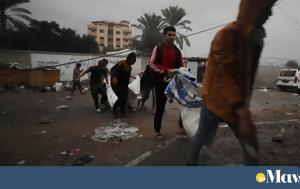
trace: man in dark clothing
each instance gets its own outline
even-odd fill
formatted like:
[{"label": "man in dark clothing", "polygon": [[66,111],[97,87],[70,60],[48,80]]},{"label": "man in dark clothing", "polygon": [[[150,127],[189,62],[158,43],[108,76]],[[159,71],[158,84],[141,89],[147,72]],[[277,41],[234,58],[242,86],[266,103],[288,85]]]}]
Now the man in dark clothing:
[{"label": "man in dark clothing", "polygon": [[71,94],[73,94],[74,91],[78,88],[78,89],[82,95],[84,94],[80,81],[80,73],[84,70],[80,70],[81,64],[79,63],[77,63],[73,71],[73,85],[71,90]]},{"label": "man in dark clothing", "polygon": [[126,117],[125,112],[126,104],[128,96],[128,88],[129,80],[132,68],[131,66],[136,62],[136,54],[133,52],[127,56],[126,60],[123,60],[119,62],[111,68],[111,84],[112,88],[116,95],[117,95],[118,99],[114,105],[113,109],[115,117],[119,117],[118,112],[118,107],[119,109],[122,117]]},{"label": "man in dark clothing", "polygon": [[[156,140],[163,140],[163,136],[160,132],[161,128],[161,124],[164,111],[167,99],[164,92],[168,84],[166,78],[172,76],[174,72],[174,68],[183,67],[183,62],[182,55],[179,49],[175,46],[174,41],[176,37],[176,29],[171,26],[166,26],[163,31],[163,39],[164,39],[162,44],[157,46],[153,49],[152,54],[150,60],[150,65],[151,69],[155,72],[155,78],[154,82],[155,88],[156,103],[156,107],[154,119],[154,129],[156,133]],[[181,123],[179,125],[179,129],[177,133],[181,134],[185,133]]]},{"label": "man in dark clothing", "polygon": [[154,113],[155,109],[155,102],[154,85],[155,74],[152,70],[149,65],[147,65],[145,71],[139,74],[141,77],[141,81],[140,85],[142,97],[139,101],[138,99],[138,106],[140,106],[140,103],[142,108],[144,107],[144,103],[148,100],[151,90],[152,92],[152,98],[153,96],[152,105],[152,110]]},{"label": "man in dark clothing", "polygon": [[104,83],[104,79],[105,79],[107,84],[108,82],[108,77],[109,71],[106,67],[108,63],[109,62],[105,59],[101,59],[103,60],[99,60],[98,65],[89,67],[88,69],[80,74],[80,77],[87,73],[91,73],[90,76],[90,86],[91,94],[93,98],[95,106],[97,112],[101,112],[101,110],[99,106],[98,93],[102,94],[101,95],[101,104],[105,104],[107,103],[106,84]]}]

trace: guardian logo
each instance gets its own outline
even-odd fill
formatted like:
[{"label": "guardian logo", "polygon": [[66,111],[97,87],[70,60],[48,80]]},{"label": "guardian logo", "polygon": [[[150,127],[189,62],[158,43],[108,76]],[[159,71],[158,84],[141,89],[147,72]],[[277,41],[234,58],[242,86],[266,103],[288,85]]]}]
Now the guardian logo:
[{"label": "guardian logo", "polygon": [[256,174],[256,181],[259,183],[265,183],[270,184],[274,183],[279,184],[289,184],[300,183],[300,176],[299,174],[283,173],[279,170],[271,171],[273,170],[267,170],[267,172],[266,174],[261,172]]}]

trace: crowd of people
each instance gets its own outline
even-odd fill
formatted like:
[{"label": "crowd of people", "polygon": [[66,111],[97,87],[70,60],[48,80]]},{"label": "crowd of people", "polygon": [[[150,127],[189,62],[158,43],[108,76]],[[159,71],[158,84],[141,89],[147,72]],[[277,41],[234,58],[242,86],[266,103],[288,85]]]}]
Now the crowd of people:
[{"label": "crowd of people", "polygon": [[[277,0],[241,0],[237,19],[220,30],[212,41],[209,55],[202,84],[201,95],[203,101],[201,111],[201,115],[197,130],[192,139],[187,155],[187,165],[196,165],[201,147],[216,133],[219,121],[226,122],[230,127],[235,136],[238,140],[243,151],[244,160],[246,165],[258,165],[258,145],[256,127],[252,120],[249,105],[256,71],[257,71],[259,59],[263,48],[263,40],[267,34],[263,26],[268,19],[272,14],[271,9]],[[164,93],[169,81],[168,78],[172,77],[176,69],[184,66],[184,64],[181,52],[174,43],[176,36],[176,29],[172,26],[166,26],[163,31],[163,41],[155,47],[152,52],[149,64],[141,75],[141,89],[142,97],[137,103],[143,107],[151,91],[154,97],[153,104],[154,115],[153,122],[154,136],[156,140],[163,140],[164,136],[161,132],[163,116],[167,99]],[[101,93],[101,103],[107,104],[106,88],[109,74],[111,78],[110,83],[118,99],[113,108],[113,112],[116,117],[126,117],[126,103],[128,96],[128,87],[132,66],[136,60],[136,53],[130,53],[125,60],[122,60],[112,67],[110,71],[106,68],[108,61],[105,59],[100,60],[97,66],[91,67],[85,71],[80,71],[80,65],[76,65],[74,72],[72,93],[77,87],[81,93],[83,93],[79,78],[87,73],[91,73],[90,80],[90,87],[96,110],[99,111],[98,93]],[[177,134],[185,134],[180,115]]]}]

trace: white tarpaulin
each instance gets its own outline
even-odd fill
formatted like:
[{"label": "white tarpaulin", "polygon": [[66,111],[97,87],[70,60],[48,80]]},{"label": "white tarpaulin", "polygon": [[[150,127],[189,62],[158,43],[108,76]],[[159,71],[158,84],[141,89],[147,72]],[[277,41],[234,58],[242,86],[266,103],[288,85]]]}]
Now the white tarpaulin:
[{"label": "white tarpaulin", "polygon": [[127,122],[123,122],[122,120],[118,119],[115,120],[110,122],[105,125],[105,126],[95,129],[95,134],[90,138],[94,140],[94,141],[101,142],[106,142],[115,137],[119,138],[122,140],[124,140],[137,136],[138,127],[133,127],[127,124]]}]

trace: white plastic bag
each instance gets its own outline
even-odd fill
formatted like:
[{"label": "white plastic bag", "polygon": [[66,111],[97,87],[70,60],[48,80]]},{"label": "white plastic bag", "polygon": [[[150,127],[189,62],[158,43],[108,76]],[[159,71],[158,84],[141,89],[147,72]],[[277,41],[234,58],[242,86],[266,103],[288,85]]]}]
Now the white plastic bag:
[{"label": "white plastic bag", "polygon": [[106,85],[106,90],[108,101],[110,106],[113,107],[118,98],[114,92],[111,86],[112,85]]},{"label": "white plastic bag", "polygon": [[188,135],[188,136],[193,137],[196,132],[197,131],[200,118],[200,115],[201,107],[194,108],[190,108],[183,106],[181,106],[181,115],[183,126],[185,130]]},{"label": "white plastic bag", "polygon": [[139,75],[137,75],[135,79],[128,85],[128,88],[136,94],[136,95],[140,93],[140,81],[141,79]]}]

